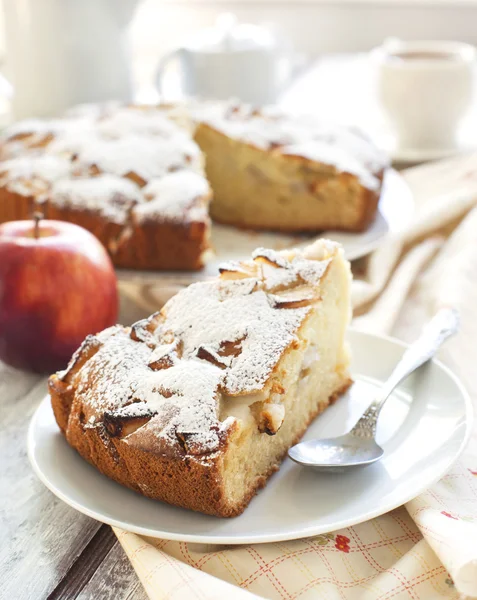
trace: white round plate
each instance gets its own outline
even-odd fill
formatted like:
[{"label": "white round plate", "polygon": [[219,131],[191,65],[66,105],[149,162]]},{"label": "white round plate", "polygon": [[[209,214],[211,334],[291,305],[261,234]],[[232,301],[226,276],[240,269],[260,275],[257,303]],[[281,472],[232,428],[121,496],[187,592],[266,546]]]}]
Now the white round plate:
[{"label": "white round plate", "polygon": [[[68,445],[58,430],[48,398],[44,399],[33,417],[28,434],[28,453],[33,468],[44,484],[56,495],[74,508],[102,522],[144,535],[168,539],[204,543],[231,544],[257,543],[295,539],[329,532],[379,516],[415,497],[443,475],[462,451],[470,435],[472,419],[471,402],[464,388],[446,367],[434,361],[410,378],[388,401],[379,420],[377,437],[385,452],[381,461],[371,466],[342,473],[321,473],[299,466],[287,458],[241,516],[229,519],[207,516],[146,498],[108,479],[85,461]],[[403,352],[405,345],[395,340],[351,330],[349,335],[354,357],[352,371],[356,382],[350,390],[313,422],[304,439],[339,435],[350,429],[372,399],[377,387],[389,374]]]},{"label": "white round plate", "polygon": [[395,232],[401,230],[411,221],[414,210],[414,202],[412,192],[403,178],[397,171],[390,169],[385,175],[381,197],[376,218],[367,230],[361,233],[348,233],[333,231],[299,235],[242,230],[234,227],[212,223],[211,242],[215,253],[203,270],[196,272],[172,271],[143,271],[116,269],[120,281],[133,281],[144,283],[163,281],[175,281],[185,284],[217,275],[219,264],[229,260],[238,260],[246,258],[258,247],[272,248],[277,250],[294,247],[304,247],[319,237],[325,237],[341,243],[348,260],[354,260],[367,255],[378,247],[384,240],[389,231]]}]

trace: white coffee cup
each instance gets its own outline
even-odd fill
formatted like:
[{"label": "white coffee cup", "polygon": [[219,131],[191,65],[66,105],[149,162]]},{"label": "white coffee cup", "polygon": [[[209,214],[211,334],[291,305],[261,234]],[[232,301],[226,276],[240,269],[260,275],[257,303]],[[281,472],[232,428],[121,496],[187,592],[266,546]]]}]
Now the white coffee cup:
[{"label": "white coffee cup", "polygon": [[229,99],[233,97],[249,103],[263,104],[275,102],[279,94],[290,80],[298,65],[298,61],[289,44],[274,33],[272,29],[252,24],[239,24],[234,15],[224,14],[219,17],[215,27],[201,31],[179,48],[166,55],[159,63],[157,75],[158,88],[161,94],[165,93],[163,82],[169,64],[173,61],[178,61],[182,93],[187,96],[195,96],[212,99]]},{"label": "white coffee cup", "polygon": [[456,145],[459,124],[472,103],[476,51],[474,47],[465,43],[445,41],[403,41],[394,39],[386,41],[381,47],[374,49],[371,56],[378,64],[378,94],[385,114],[396,137],[397,147],[401,149],[453,149]]}]

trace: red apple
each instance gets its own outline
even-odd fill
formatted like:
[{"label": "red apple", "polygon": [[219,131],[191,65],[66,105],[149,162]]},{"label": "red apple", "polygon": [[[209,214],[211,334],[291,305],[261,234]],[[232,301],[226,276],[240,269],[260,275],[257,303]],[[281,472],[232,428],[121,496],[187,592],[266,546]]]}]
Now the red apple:
[{"label": "red apple", "polygon": [[86,230],[74,224],[58,221],[37,219],[37,221],[16,221],[0,225],[0,359],[14,367],[49,373],[65,368],[72,354],[88,334],[97,332],[116,323],[118,308],[117,281],[111,261],[106,251],[97,239]]}]

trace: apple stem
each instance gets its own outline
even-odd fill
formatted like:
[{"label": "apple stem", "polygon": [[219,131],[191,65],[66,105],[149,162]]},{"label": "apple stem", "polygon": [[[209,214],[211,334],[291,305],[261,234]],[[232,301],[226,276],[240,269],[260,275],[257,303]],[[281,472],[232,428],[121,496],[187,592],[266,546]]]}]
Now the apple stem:
[{"label": "apple stem", "polygon": [[44,216],[42,212],[37,211],[33,213],[34,227],[34,235],[35,239],[39,239],[40,235],[39,228],[40,221],[42,220]]}]

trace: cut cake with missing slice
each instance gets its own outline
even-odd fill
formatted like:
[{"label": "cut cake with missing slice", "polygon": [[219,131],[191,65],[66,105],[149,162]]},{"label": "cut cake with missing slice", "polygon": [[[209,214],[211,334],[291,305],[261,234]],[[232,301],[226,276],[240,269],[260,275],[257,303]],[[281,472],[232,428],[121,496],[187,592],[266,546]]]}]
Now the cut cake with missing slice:
[{"label": "cut cake with missing slice", "polygon": [[365,231],[375,218],[385,171],[388,165],[387,158],[371,141],[355,130],[321,121],[312,116],[292,116],[266,107],[260,110],[241,104],[233,106],[204,109],[197,116],[195,139],[206,157],[206,174],[214,193],[210,214],[215,221],[244,228],[284,231],[308,231],[339,230],[356,232]]},{"label": "cut cake with missing slice", "polygon": [[194,284],[175,295],[159,312],[127,329],[117,325],[85,340],[65,371],[55,374],[48,380],[55,418],[70,445],[105,475],[151,498],[214,515],[228,517],[240,514],[279,465],[289,447],[300,439],[310,422],[350,385],[349,360],[345,337],[350,315],[350,269],[340,246],[322,239],[306,249],[278,252],[258,248],[250,261],[224,264],[218,279]]}]

